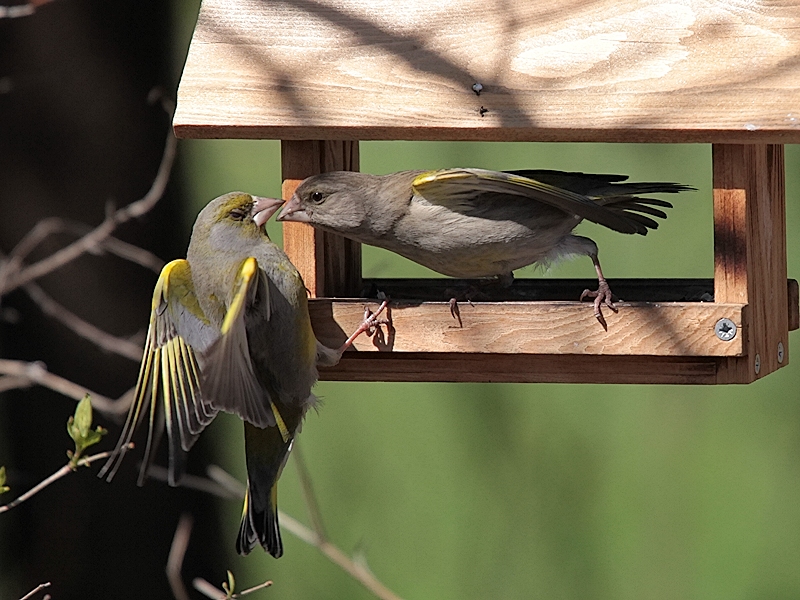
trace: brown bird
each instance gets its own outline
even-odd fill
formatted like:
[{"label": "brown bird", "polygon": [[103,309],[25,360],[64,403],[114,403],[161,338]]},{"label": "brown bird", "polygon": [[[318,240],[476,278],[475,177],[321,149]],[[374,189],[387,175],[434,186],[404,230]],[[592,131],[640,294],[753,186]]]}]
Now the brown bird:
[{"label": "brown bird", "polygon": [[470,168],[457,168],[434,171],[404,171],[380,176],[354,172],[330,172],[306,178],[278,216],[278,220],[303,222],[363,243],[388,249],[442,274],[460,278],[496,277],[506,284],[513,282],[513,270],[535,263],[546,264],[564,256],[587,255],[592,259],[598,278],[598,290],[584,290],[581,298],[594,298],[595,316],[606,327],[601,308],[604,304],[614,311],[613,295],[602,273],[596,243],[587,237],[572,234],[573,229],[585,219],[622,233],[644,235],[659,224],[650,217],[667,218],[662,208],[671,208],[671,203],[659,199],[643,198],[638,194],[673,193],[695,189],[682,184],[657,182],[629,183],[626,176],[585,174],[543,170],[530,170],[502,172]]}]

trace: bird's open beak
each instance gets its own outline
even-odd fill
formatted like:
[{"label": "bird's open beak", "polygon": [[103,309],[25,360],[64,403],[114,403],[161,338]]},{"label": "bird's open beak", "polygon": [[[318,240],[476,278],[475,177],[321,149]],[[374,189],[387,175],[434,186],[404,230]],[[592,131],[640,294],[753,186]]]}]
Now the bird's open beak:
[{"label": "bird's open beak", "polygon": [[253,197],[255,201],[252,211],[252,218],[258,227],[263,227],[272,215],[275,214],[284,202],[282,199],[262,197]]},{"label": "bird's open beak", "polygon": [[281,212],[276,219],[277,221],[310,222],[309,216],[302,207],[298,197],[295,193],[290,200],[286,203]]}]

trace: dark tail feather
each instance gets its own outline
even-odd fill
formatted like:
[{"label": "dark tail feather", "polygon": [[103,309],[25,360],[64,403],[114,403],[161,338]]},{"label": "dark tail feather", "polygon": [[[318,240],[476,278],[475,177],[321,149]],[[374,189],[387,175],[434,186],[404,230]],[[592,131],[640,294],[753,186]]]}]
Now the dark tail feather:
[{"label": "dark tail feather", "polygon": [[274,426],[262,429],[245,422],[245,448],[248,477],[248,485],[244,504],[242,520],[236,544],[237,553],[245,556],[259,543],[275,558],[282,556],[283,550],[278,521],[277,506],[277,483],[291,449],[292,439],[284,440],[278,428]]},{"label": "dark tail feather", "polygon": [[666,212],[654,207],[673,208],[671,203],[660,199],[636,197],[630,196],[611,196],[609,197],[597,198],[597,202],[606,208],[625,217],[630,222],[635,223],[636,233],[646,236],[648,229],[658,229],[658,222],[648,217],[647,215],[664,219],[668,218]]},{"label": "dark tail feather", "polygon": [[684,191],[697,191],[691,186],[669,182],[627,182],[628,176],[608,174],[593,174],[577,172],[566,172],[550,170],[518,170],[507,172],[532,179],[577,193],[593,197],[618,196],[628,196],[636,194],[665,193],[676,193]]},{"label": "dark tail feather", "polygon": [[277,481],[270,494],[270,501],[261,509],[254,508],[251,499],[250,483],[248,479],[248,487],[245,498],[242,520],[236,543],[236,550],[241,555],[247,555],[259,542],[269,554],[276,558],[282,557],[283,548],[278,519],[277,504]]}]

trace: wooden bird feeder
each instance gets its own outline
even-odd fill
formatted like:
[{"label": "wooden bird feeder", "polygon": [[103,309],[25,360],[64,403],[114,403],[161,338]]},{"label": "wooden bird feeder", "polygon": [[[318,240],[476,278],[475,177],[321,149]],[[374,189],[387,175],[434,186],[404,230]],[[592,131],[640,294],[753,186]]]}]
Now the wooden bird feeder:
[{"label": "wooden bird feeder", "polygon": [[283,192],[287,199],[305,177],[325,171],[359,169],[359,140],[564,141],[712,143],[714,196],[714,280],[609,280],[615,292],[625,299],[618,314],[607,314],[608,332],[595,324],[591,304],[576,301],[584,281],[529,282],[529,296],[463,306],[464,328],[453,327],[445,299],[450,280],[361,280],[361,245],[296,223],[284,224],[284,246],[310,289],[312,320],[319,339],[333,347],[361,322],[369,290],[381,289],[391,295],[393,327],[372,338],[362,337],[336,368],[323,371],[323,380],[662,383],[748,383],[788,364],[788,330],[798,328],[798,283],[787,280],[783,143],[800,143],[800,2],[750,3],[715,1],[572,0],[553,2],[462,0],[457,2],[346,0],[204,0],[179,89],[174,128],[180,138],[281,139]]}]

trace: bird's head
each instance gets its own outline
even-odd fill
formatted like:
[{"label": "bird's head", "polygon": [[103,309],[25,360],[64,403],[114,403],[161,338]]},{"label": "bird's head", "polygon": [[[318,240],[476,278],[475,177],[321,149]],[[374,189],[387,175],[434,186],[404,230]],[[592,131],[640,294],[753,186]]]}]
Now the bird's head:
[{"label": "bird's head", "polygon": [[269,239],[264,226],[270,217],[277,212],[284,201],[278,199],[257,197],[243,192],[231,192],[212,200],[198,215],[192,235],[192,240],[207,239],[210,248],[226,249],[243,244],[251,244],[255,241]]},{"label": "bird's head", "polygon": [[358,232],[370,212],[369,200],[370,188],[374,176],[353,172],[341,171],[324,173],[307,178],[298,187],[277,218],[278,221],[302,222],[345,235]]}]

